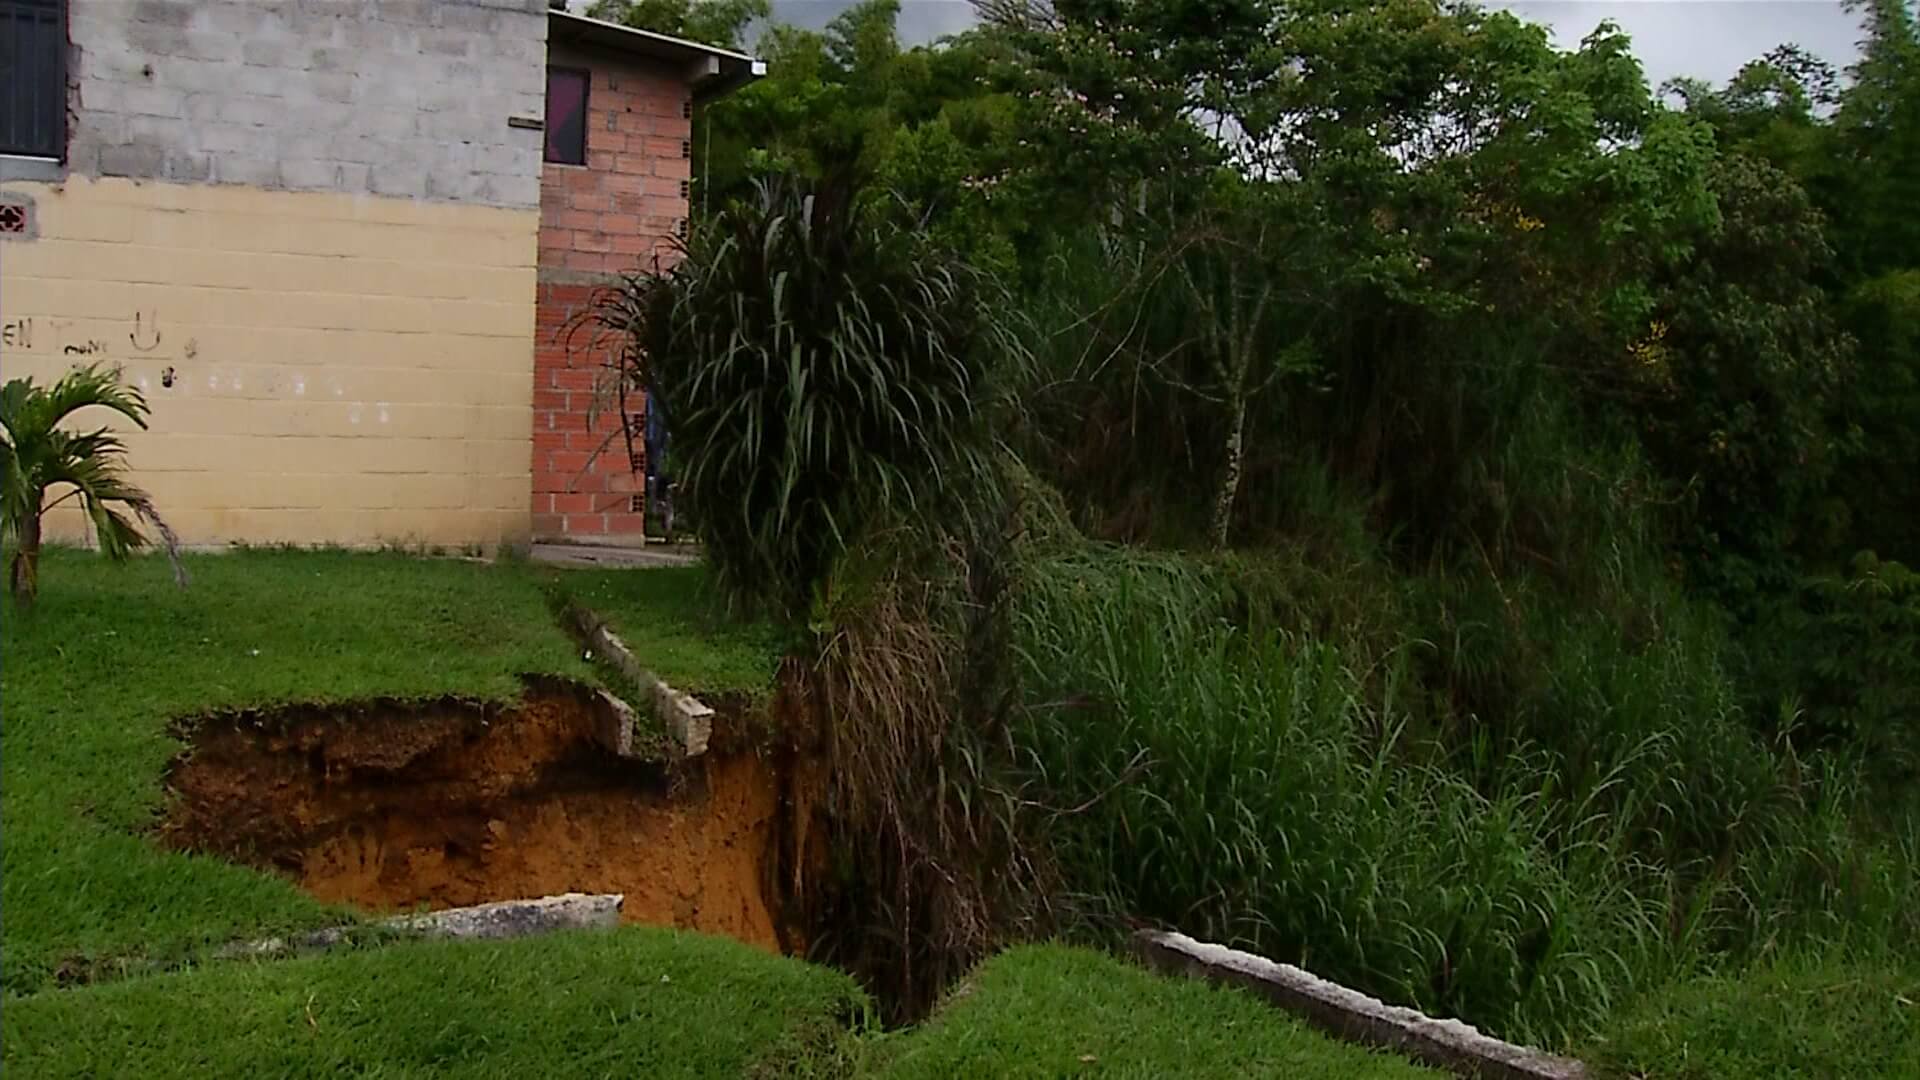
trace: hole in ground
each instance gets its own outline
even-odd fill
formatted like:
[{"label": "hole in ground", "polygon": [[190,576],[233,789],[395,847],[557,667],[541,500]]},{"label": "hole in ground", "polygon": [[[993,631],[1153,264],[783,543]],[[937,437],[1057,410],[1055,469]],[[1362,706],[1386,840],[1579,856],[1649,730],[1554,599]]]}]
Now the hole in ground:
[{"label": "hole in ground", "polygon": [[302,707],[204,718],[183,731],[191,747],[171,765],[167,781],[177,796],[159,833],[165,844],[284,873],[317,898],[376,911],[448,907],[568,892],[625,893],[624,920],[726,935],[772,951],[805,951],[804,929],[789,915],[801,879],[788,853],[806,851],[811,799],[793,785],[792,753],[735,748],[674,764],[626,759],[609,750],[612,715],[591,691],[568,684],[540,683],[509,708],[449,699],[430,703],[375,702],[351,707]]}]

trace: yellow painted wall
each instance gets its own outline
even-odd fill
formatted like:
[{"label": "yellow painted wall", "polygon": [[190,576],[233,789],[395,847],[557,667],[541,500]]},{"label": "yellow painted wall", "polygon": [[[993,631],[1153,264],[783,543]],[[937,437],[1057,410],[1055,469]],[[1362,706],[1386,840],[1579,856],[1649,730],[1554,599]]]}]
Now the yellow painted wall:
[{"label": "yellow painted wall", "polygon": [[[39,237],[0,241],[0,378],[52,379],[76,363],[100,359],[120,363],[154,408],[149,431],[128,435],[132,472],[185,543],[490,544],[525,540],[528,530],[537,211],[366,196],[76,177],[62,184],[6,183],[3,190],[35,200]],[[50,524],[59,536],[80,537],[80,519],[62,512]]]}]

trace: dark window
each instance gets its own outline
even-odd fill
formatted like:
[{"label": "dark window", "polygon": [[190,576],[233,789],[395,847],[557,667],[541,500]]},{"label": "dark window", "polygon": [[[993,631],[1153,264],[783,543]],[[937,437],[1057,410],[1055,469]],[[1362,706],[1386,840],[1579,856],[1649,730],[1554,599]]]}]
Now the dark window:
[{"label": "dark window", "polygon": [[545,121],[545,161],[579,165],[586,164],[587,103],[589,75],[586,71],[562,68],[548,68]]},{"label": "dark window", "polygon": [[65,150],[65,74],[66,34],[64,0],[0,0],[0,153],[62,158]]}]

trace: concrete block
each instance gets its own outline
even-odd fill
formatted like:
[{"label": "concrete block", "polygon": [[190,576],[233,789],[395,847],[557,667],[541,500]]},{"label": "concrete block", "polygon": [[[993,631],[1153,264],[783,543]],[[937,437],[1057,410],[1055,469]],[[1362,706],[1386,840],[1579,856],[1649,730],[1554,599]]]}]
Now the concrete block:
[{"label": "concrete block", "polygon": [[1583,1063],[1491,1038],[1457,1020],[1436,1020],[1409,1008],[1392,1006],[1294,967],[1248,953],[1198,941],[1177,933],[1142,931],[1134,934],[1135,949],[1149,965],[1165,973],[1186,975],[1247,989],[1314,1025],[1341,1038],[1401,1053],[1424,1063],[1486,1080],[1586,1080],[1590,1075]]},{"label": "concrete block", "polygon": [[457,30],[492,35],[498,31],[502,23],[502,12],[476,4],[443,3],[436,6],[433,12],[434,26]]},{"label": "concrete block", "polygon": [[309,72],[302,89],[304,94],[318,101],[345,104],[355,101],[358,82],[356,74],[350,72]]},{"label": "concrete block", "polygon": [[224,61],[240,61],[242,57],[243,43],[237,35],[221,30],[190,30],[185,33],[185,42],[174,51],[175,55],[201,60]]},{"label": "concrete block", "polygon": [[[237,89],[235,79],[236,68],[245,68],[230,62],[209,61],[170,57],[152,63],[154,70],[153,85],[170,90],[187,93],[204,92],[231,94]],[[145,76],[136,74],[134,78],[145,82]]]},{"label": "concrete block", "polygon": [[286,73],[280,69],[242,63],[223,65],[222,70],[226,81],[223,85],[209,88],[222,93],[240,93],[251,97],[276,99],[288,96],[292,88]]},{"label": "concrete block", "polygon": [[371,168],[370,191],[381,195],[425,197],[426,192],[427,171],[419,166],[405,162],[389,164],[375,162]]},{"label": "concrete block", "polygon": [[407,139],[415,134],[416,112],[393,107],[385,98],[376,98],[363,90],[361,107],[356,117],[355,127],[360,134],[386,139]]},{"label": "concrete block", "polygon": [[305,66],[308,70],[326,72],[348,70],[354,70],[354,51],[349,49],[340,47],[321,47],[308,50]]},{"label": "concrete block", "polygon": [[337,190],[348,192],[363,192],[371,190],[371,165],[367,163],[351,162],[338,162],[339,178]]},{"label": "concrete block", "polygon": [[165,150],[159,145],[143,143],[100,147],[98,166],[99,174],[105,176],[150,177],[160,174],[165,160]]},{"label": "concrete block", "polygon": [[[299,117],[289,114],[287,106],[277,102],[241,96],[217,96],[209,94],[205,96],[215,101],[215,117],[223,122],[253,127],[280,126],[284,124],[298,124]],[[261,149],[272,150],[269,143]]]},{"label": "concrete block", "polygon": [[276,160],[258,157],[245,153],[214,153],[210,155],[212,162],[211,182],[226,184],[243,184],[261,187],[280,187],[283,183],[280,171],[280,163]]},{"label": "concrete block", "polygon": [[[118,38],[132,54],[148,57],[176,57],[188,55],[192,50],[188,30],[157,24],[139,24],[115,23],[112,27],[114,33],[125,37]],[[115,39],[100,40],[102,46]]]},{"label": "concrete block", "polygon": [[128,115],[138,115],[177,118],[185,114],[186,92],[171,87],[138,83],[100,83],[88,84],[88,107]]},{"label": "concrete block", "polygon": [[383,151],[386,145],[383,141],[358,132],[317,137],[322,144],[312,152],[312,156],[341,161],[347,161],[370,164],[385,157]]},{"label": "concrete block", "polygon": [[168,151],[165,155],[161,174],[164,179],[178,183],[204,183],[210,181],[212,174],[212,156],[205,152],[190,152]]},{"label": "concrete block", "polygon": [[259,145],[259,138],[254,128],[210,120],[196,125],[195,137],[199,147],[205,151],[237,153]]},{"label": "concrete block", "polygon": [[336,162],[309,158],[297,157],[285,160],[281,165],[281,178],[288,187],[296,189],[321,190],[337,190],[342,180],[340,165]]},{"label": "concrete block", "polygon": [[687,693],[673,689],[663,682],[655,687],[655,707],[677,747],[688,757],[700,756],[707,751],[711,739],[714,710]]},{"label": "concrete block", "polygon": [[374,16],[377,20],[418,26],[430,26],[434,24],[434,9],[440,5],[431,0],[377,0],[373,7]]},{"label": "concrete block", "polygon": [[193,5],[182,0],[139,0],[133,5],[132,19],[137,22],[185,29],[193,19]]},{"label": "concrete block", "polygon": [[295,39],[269,39],[249,39],[242,44],[241,57],[245,64],[273,69],[277,72],[304,67],[305,63],[295,61],[296,56],[304,61],[309,52],[309,48]]}]

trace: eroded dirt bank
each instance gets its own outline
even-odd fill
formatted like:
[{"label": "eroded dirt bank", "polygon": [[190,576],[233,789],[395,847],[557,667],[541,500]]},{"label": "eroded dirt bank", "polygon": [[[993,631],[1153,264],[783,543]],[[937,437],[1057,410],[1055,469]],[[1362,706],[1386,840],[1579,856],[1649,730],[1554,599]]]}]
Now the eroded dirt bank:
[{"label": "eroded dirt bank", "polygon": [[622,759],[607,748],[605,712],[579,687],[534,686],[520,705],[505,708],[458,701],[423,704],[375,703],[340,709],[306,707],[206,718],[184,731],[191,747],[169,770],[168,784],[178,794],[159,833],[165,843],[285,873],[318,898],[378,911],[463,905],[573,891],[625,893],[624,919],[722,934],[777,952],[801,947],[800,933],[780,916],[796,878],[781,869],[804,798],[781,755],[736,748],[673,764]]}]

